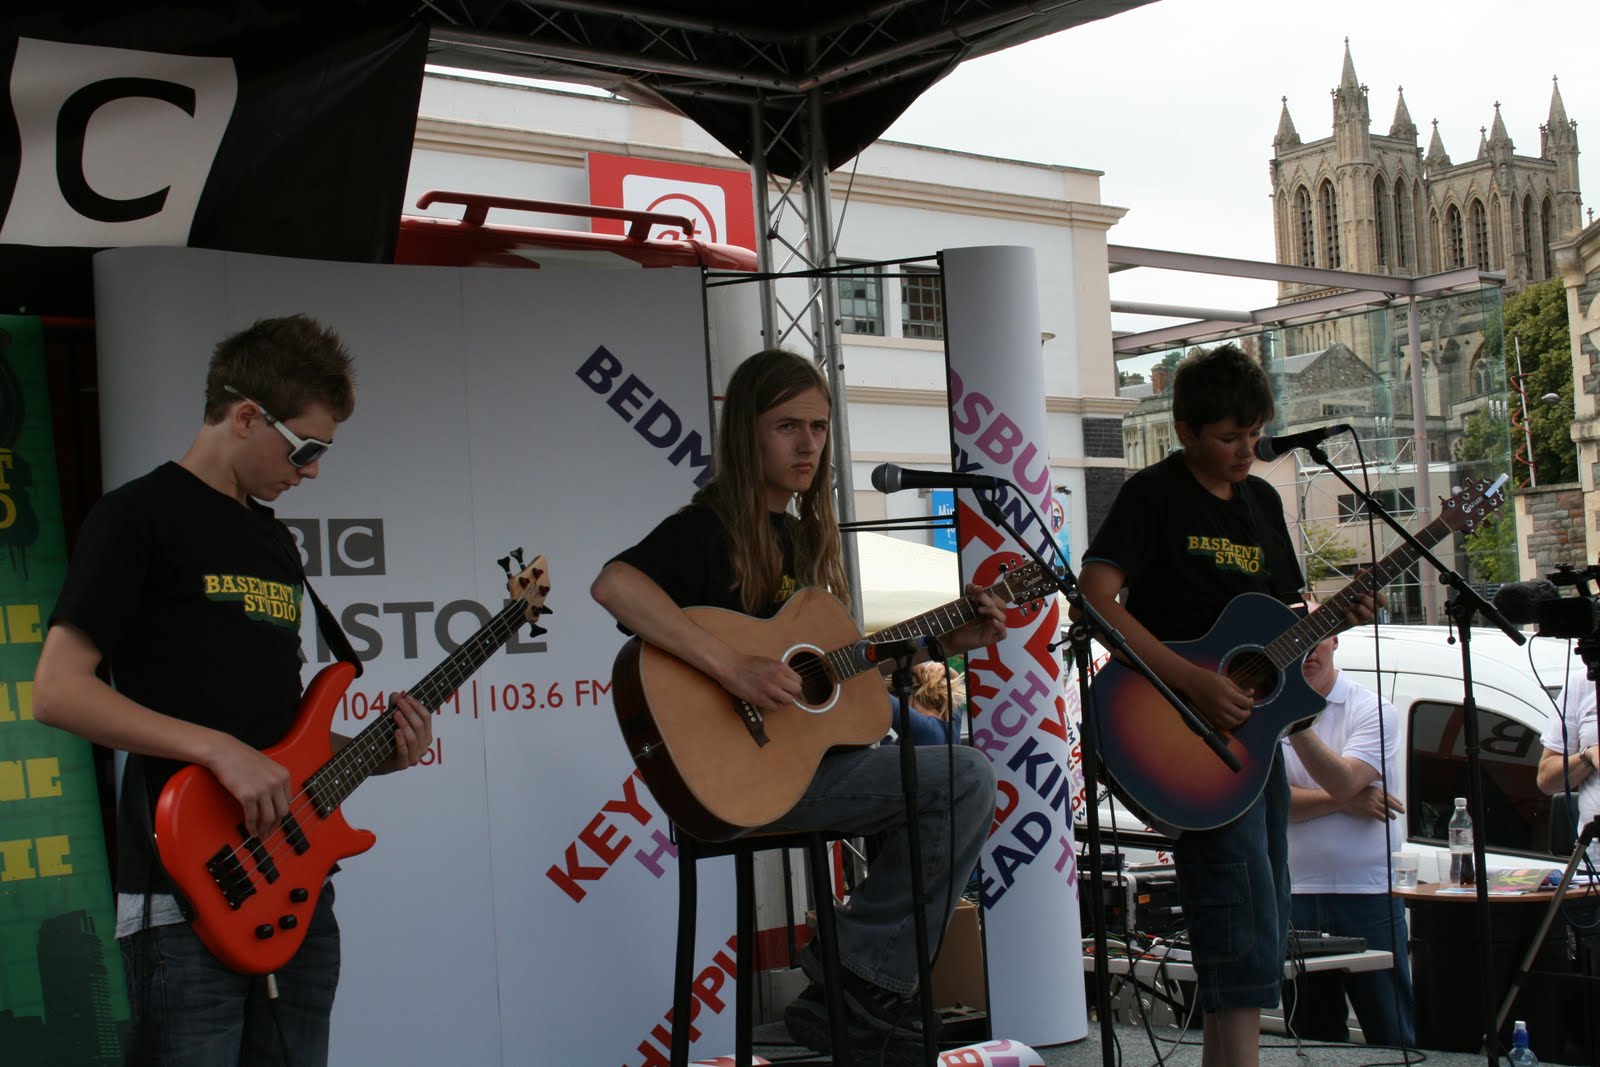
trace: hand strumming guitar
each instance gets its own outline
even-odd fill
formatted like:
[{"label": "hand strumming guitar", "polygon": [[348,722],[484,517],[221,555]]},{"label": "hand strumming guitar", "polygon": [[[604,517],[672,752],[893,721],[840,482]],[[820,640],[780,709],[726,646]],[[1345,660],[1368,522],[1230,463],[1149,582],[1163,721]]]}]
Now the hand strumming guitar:
[{"label": "hand strumming guitar", "polygon": [[1224,730],[1232,730],[1243,724],[1250,716],[1253,703],[1253,694],[1240,688],[1231,678],[1205,667],[1199,667],[1192,670],[1179,687],[1191,708],[1214,727]]}]

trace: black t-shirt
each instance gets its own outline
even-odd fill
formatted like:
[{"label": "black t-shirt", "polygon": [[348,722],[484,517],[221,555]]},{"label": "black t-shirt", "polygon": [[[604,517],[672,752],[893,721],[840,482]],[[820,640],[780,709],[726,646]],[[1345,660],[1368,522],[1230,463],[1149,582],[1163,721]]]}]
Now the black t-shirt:
[{"label": "black t-shirt", "polygon": [[[66,622],[82,630],[99,650],[119,692],[163,714],[222,730],[259,749],[280,741],[294,721],[301,692],[300,622],[304,578],[294,541],[269,508],[252,500],[247,507],[215,490],[174,462],[102,496],[86,517],[51,623]],[[117,888],[124,892],[171,891],[153,848],[152,813],[161,788],[181,763],[132,755],[127,761],[119,810]]]},{"label": "black t-shirt", "polygon": [[[638,569],[658,584],[679,607],[710,606],[746,613],[737,586],[727,531],[714,511],[706,504],[692,503],[664,519],[641,541],[613,558]],[[771,522],[783,552],[784,572],[775,600],[756,615],[770,618],[798,588],[795,545],[798,520],[786,513],[771,513]]]},{"label": "black t-shirt", "polygon": [[1161,641],[1190,640],[1204,636],[1231,598],[1246,592],[1262,592],[1290,603],[1302,588],[1303,580],[1285,522],[1281,498],[1271,484],[1253,475],[1236,484],[1232,499],[1224,501],[1201,486],[1177,453],[1136,473],[1125,482],[1083,560],[1108,563],[1122,571],[1128,592],[1127,610]]}]

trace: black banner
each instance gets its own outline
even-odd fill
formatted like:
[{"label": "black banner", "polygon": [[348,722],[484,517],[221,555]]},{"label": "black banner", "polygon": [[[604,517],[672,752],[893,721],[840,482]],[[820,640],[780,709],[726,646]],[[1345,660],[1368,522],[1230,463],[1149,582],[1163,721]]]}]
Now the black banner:
[{"label": "black banner", "polygon": [[93,315],[90,255],[103,247],[160,244],[348,261],[390,261],[398,228],[427,46],[427,29],[420,23],[379,22],[348,4],[234,3],[23,4],[0,19],[0,300],[0,310],[50,315]]}]

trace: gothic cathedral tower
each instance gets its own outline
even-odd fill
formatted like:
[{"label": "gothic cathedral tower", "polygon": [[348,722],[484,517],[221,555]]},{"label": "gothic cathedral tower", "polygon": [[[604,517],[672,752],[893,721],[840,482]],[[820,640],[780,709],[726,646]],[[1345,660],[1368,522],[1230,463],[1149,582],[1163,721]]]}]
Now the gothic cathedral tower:
[{"label": "gothic cathedral tower", "polygon": [[[1517,155],[1496,103],[1491,125],[1483,130],[1475,159],[1455,165],[1446,152],[1435,121],[1425,155],[1401,89],[1387,135],[1371,133],[1367,87],[1358,81],[1347,40],[1339,85],[1332,90],[1333,136],[1302,143],[1284,100],[1270,164],[1277,260],[1282,263],[1417,277],[1468,266],[1505,273],[1509,290],[1555,275],[1549,245],[1581,229],[1576,122],[1568,120],[1557,83],[1553,89],[1548,120],[1542,127],[1539,157]],[[1326,291],[1317,286],[1282,284],[1280,302],[1302,299]]]}]

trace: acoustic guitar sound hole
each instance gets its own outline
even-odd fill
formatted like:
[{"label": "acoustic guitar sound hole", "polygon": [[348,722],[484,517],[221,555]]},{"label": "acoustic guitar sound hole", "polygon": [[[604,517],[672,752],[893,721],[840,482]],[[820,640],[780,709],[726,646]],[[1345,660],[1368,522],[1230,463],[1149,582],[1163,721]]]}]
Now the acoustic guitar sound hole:
[{"label": "acoustic guitar sound hole", "polygon": [[789,665],[802,679],[802,703],[813,706],[825,704],[833,694],[833,684],[828,674],[824,661],[818,654],[807,651],[801,651],[788,660]]},{"label": "acoustic guitar sound hole", "polygon": [[1279,673],[1265,653],[1258,650],[1246,650],[1238,653],[1229,660],[1226,667],[1226,675],[1240,688],[1253,694],[1256,703],[1262,703],[1274,694],[1278,686]]}]

